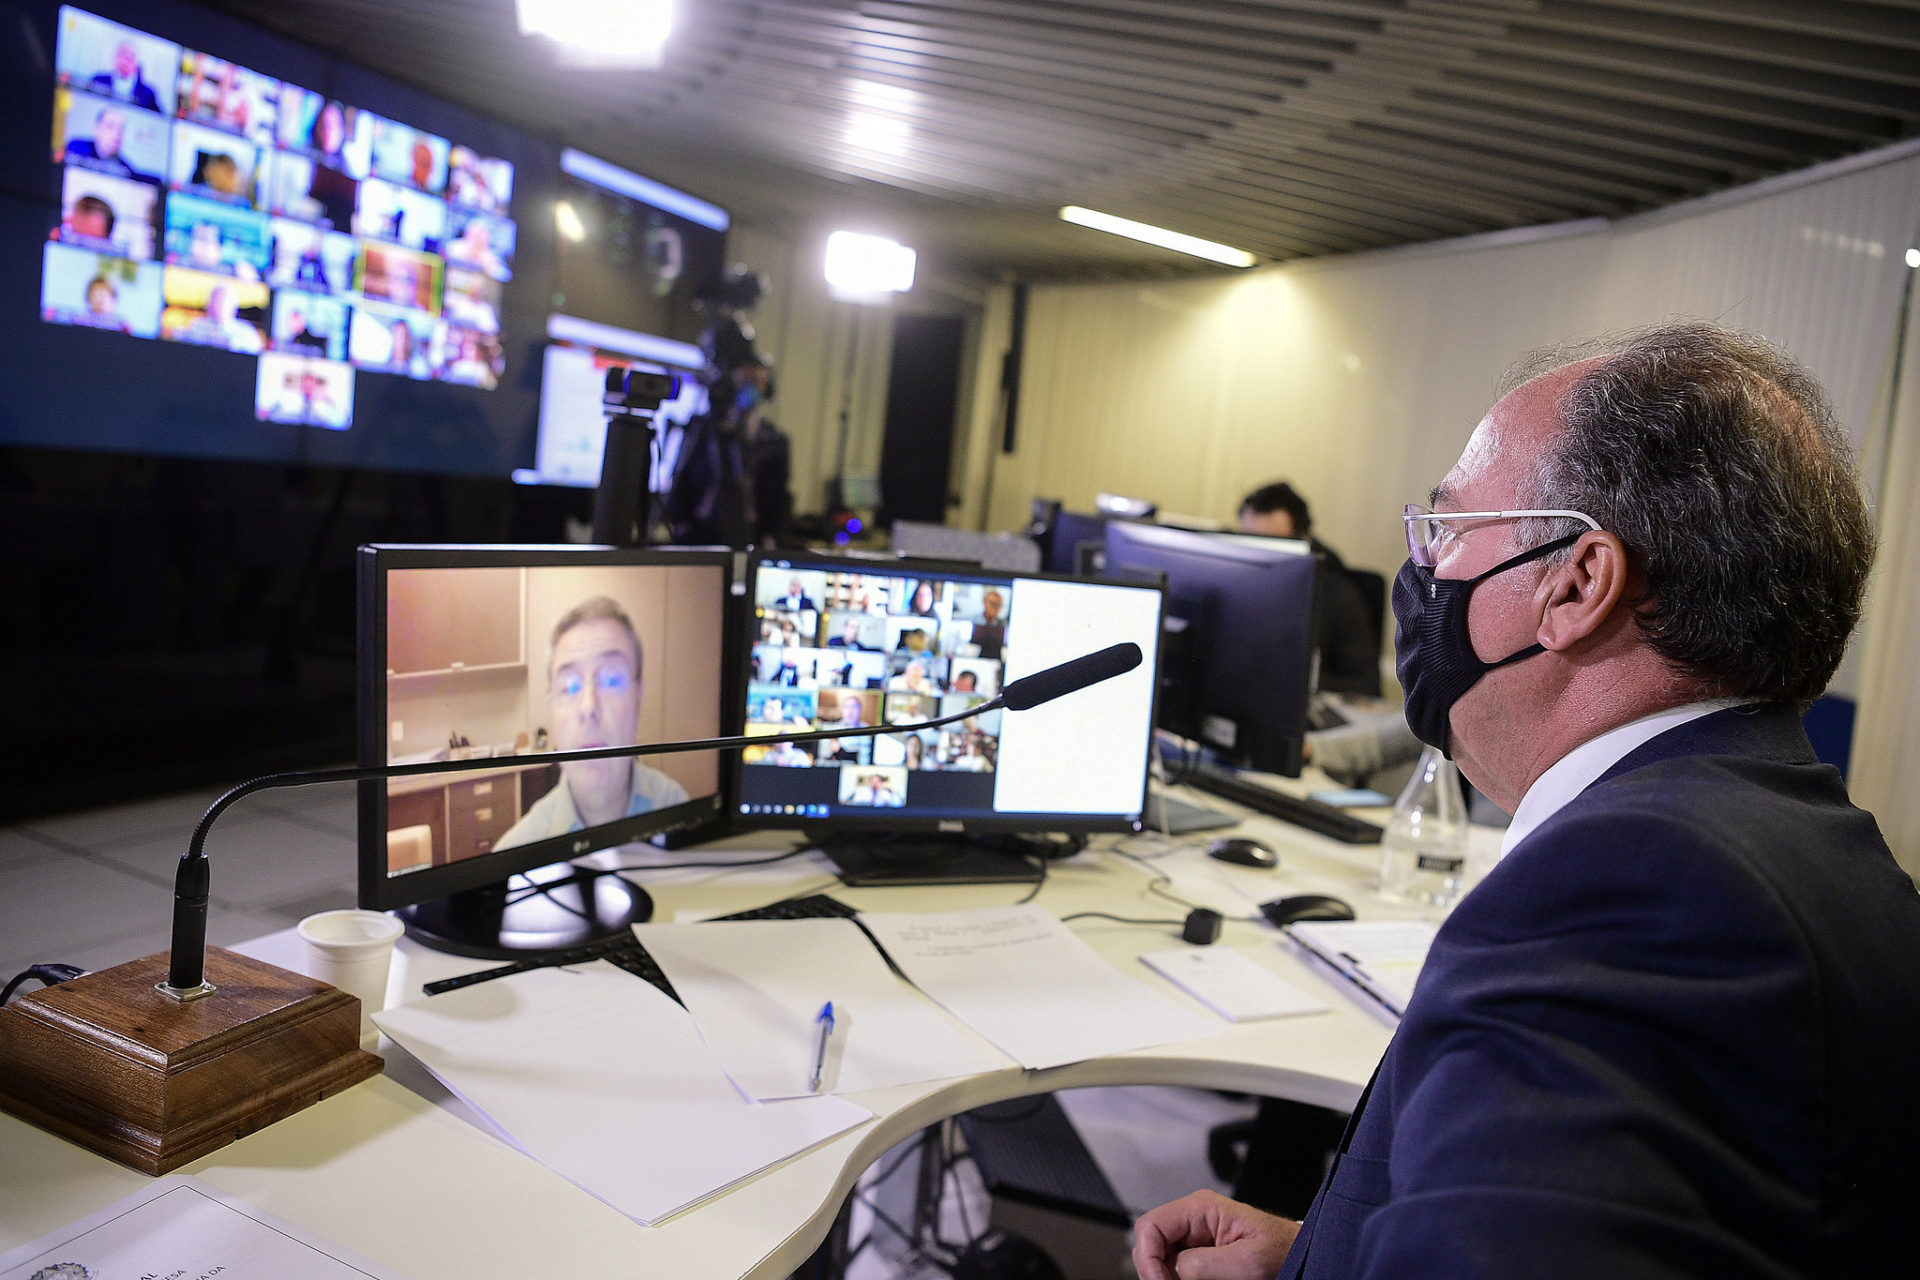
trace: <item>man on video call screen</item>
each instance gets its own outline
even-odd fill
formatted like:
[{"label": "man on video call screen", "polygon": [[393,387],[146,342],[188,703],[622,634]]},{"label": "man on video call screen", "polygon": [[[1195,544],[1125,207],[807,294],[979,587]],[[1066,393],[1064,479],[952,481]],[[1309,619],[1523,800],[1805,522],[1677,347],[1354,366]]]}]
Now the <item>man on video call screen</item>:
[{"label": "man on video call screen", "polygon": [[[626,612],[609,597],[597,596],[581,602],[562,616],[553,629],[547,697],[555,750],[566,751],[636,743],[643,690],[644,656],[639,636]],[[690,798],[679,782],[633,758],[614,758],[562,764],[560,783],[539,800],[497,841],[496,848],[524,844],[681,803]]]}]

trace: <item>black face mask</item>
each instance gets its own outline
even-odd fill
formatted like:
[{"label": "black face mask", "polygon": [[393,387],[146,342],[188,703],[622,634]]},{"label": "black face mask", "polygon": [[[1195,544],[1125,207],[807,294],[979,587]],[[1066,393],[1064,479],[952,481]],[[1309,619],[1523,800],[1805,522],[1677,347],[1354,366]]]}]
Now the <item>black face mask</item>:
[{"label": "black face mask", "polygon": [[1396,622],[1395,646],[1398,677],[1405,693],[1405,718],[1417,738],[1448,753],[1450,712],[1454,704],[1488,672],[1544,652],[1539,642],[1491,663],[1477,658],[1468,629],[1468,607],[1473,588],[1489,578],[1577,542],[1578,534],[1555,540],[1516,555],[1469,579],[1438,579],[1431,569],[1406,561],[1396,577],[1391,600]]}]

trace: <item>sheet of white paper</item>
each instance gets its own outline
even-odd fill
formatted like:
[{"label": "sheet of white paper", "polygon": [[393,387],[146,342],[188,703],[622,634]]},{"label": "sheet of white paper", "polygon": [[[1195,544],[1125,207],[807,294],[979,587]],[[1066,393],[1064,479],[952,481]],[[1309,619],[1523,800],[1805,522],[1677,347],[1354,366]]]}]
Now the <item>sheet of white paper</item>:
[{"label": "sheet of white paper", "polygon": [[1180,948],[1143,954],[1140,960],[1228,1020],[1237,1022],[1328,1011],[1329,1005],[1292,985],[1239,949],[1223,946]]},{"label": "sheet of white paper", "polygon": [[1028,905],[928,915],[862,913],[862,920],[909,978],[961,1020],[1029,1069],[1040,1069],[1136,1049],[1203,1038],[1220,1033],[1219,1023],[1116,971],[1045,909]]},{"label": "sheet of white paper", "polygon": [[399,1274],[358,1257],[190,1176],[172,1174],[109,1206],[0,1257],[0,1280],[30,1280],[38,1275],[60,1280],[219,1275],[234,1280],[401,1280]]},{"label": "sheet of white paper", "polygon": [[820,1008],[830,1000],[836,1017],[820,1091],[845,1093],[986,1072],[1015,1065],[895,975],[859,928],[846,919],[810,918],[781,921],[718,921],[695,925],[647,924],[633,930],[670,979],[720,1063],[745,1094],[763,1100],[807,1095]]},{"label": "sheet of white paper", "polygon": [[640,979],[601,960],[580,967],[539,969],[468,987],[374,1015],[378,1025],[537,1160],[643,1224],[653,1224],[870,1118],[870,1111],[829,1095],[769,1104],[748,1103],[723,1073],[686,1011]]},{"label": "sheet of white paper", "polygon": [[1340,922],[1300,922],[1288,927],[1288,931],[1299,943],[1397,1014],[1403,1014],[1438,928],[1432,924],[1421,921],[1348,921]]}]

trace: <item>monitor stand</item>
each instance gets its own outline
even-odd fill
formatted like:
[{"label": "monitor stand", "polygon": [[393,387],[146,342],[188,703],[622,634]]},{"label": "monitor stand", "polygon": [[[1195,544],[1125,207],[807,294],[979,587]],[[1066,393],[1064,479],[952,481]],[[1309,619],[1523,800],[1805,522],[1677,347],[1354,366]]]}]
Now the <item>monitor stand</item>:
[{"label": "monitor stand", "polygon": [[1036,883],[1042,875],[1033,862],[1005,846],[1000,840],[963,835],[918,833],[889,835],[877,833],[863,837],[839,835],[818,840],[816,847],[835,864],[842,882],[851,887],[881,887],[959,884]]},{"label": "monitor stand", "polygon": [[1143,818],[1146,834],[1161,832],[1171,835],[1189,834],[1202,831],[1223,829],[1237,826],[1242,820],[1239,816],[1194,803],[1168,794],[1167,789],[1156,785],[1149,793]]},{"label": "monitor stand", "polygon": [[452,954],[485,959],[517,959],[535,953],[574,947],[623,934],[631,924],[647,922],[654,904],[645,890],[614,874],[596,873],[562,862],[510,877],[507,881],[446,896],[397,911],[411,937],[427,947]]}]

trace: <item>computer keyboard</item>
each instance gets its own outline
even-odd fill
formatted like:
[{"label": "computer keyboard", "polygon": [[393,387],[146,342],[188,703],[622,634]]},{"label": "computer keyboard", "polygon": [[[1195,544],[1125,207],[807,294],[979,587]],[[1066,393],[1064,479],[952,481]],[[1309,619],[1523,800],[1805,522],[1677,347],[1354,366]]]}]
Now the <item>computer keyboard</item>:
[{"label": "computer keyboard", "polygon": [[858,914],[857,910],[823,893],[781,900],[768,905],[714,918],[723,921],[758,920],[787,920],[813,918],[852,918]]},{"label": "computer keyboard", "polygon": [[1187,784],[1268,815],[1342,842],[1353,844],[1379,843],[1383,834],[1383,828],[1340,809],[1311,799],[1293,796],[1242,778],[1217,766],[1201,764],[1179,779]]},{"label": "computer keyboard", "polygon": [[[678,1003],[680,999],[659,965],[631,933],[623,932],[594,942],[555,951],[543,952],[499,966],[423,985],[423,993],[432,996],[501,977],[545,967],[557,967],[605,960],[651,983]],[[717,920],[787,920],[811,918],[852,918],[858,914],[855,909],[826,895],[816,894],[781,901],[721,917]]]},{"label": "computer keyboard", "polygon": [[597,960],[605,960],[649,982],[679,1004],[680,999],[669,980],[653,958],[630,933],[624,932],[586,944],[542,953],[503,965],[425,984],[422,989],[426,995],[433,996],[497,978],[541,968],[584,964]]}]

